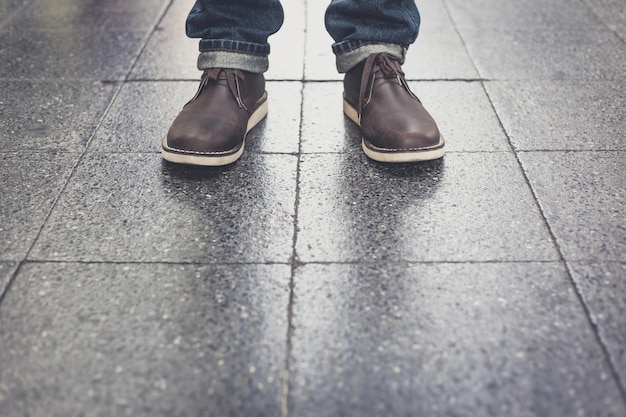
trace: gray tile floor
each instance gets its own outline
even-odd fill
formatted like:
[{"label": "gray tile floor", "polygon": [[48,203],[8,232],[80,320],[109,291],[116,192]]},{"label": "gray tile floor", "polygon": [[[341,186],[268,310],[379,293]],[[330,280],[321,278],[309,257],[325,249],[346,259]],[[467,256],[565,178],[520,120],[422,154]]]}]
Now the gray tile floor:
[{"label": "gray tile floor", "polygon": [[444,160],[414,165],[383,165],[370,161],[361,153],[359,130],[341,114],[341,83],[323,26],[324,2],[285,0],[286,23],[273,38],[269,79],[270,116],[250,133],[246,154],[234,165],[216,169],[175,166],[161,161],[159,143],[169,124],[197,86],[196,41],[185,39],[183,25],[192,0],[4,0],[0,8],[0,416],[626,416],[626,10],[623,0],[419,1],[423,29],[404,66],[412,86],[438,122],[449,144]]}]

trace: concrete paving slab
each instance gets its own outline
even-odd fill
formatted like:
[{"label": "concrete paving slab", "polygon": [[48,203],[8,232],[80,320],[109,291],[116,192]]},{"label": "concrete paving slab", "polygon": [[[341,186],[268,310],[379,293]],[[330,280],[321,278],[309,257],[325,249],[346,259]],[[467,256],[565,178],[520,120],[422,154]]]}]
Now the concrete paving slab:
[{"label": "concrete paving slab", "polygon": [[607,30],[601,31],[554,31],[550,30],[526,32],[513,32],[484,29],[461,29],[462,36],[481,77],[494,80],[523,80],[532,79],[555,80],[622,80],[626,63],[626,44],[613,33]]},{"label": "concrete paving slab", "polygon": [[621,416],[626,409],[609,367],[564,269],[559,263],[459,264],[395,264],[379,263],[375,265],[308,265],[298,268],[295,278],[289,403],[290,415],[323,417],[328,416],[416,415],[443,416],[571,416],[578,415]]},{"label": "concrete paving slab", "polygon": [[[410,82],[410,86],[436,121],[446,141],[446,146],[449,152],[468,151],[511,151],[510,145],[497,117],[481,84],[464,82]],[[343,85],[338,82],[305,84],[304,95],[302,130],[302,153],[348,152],[360,147],[361,130],[343,115],[342,104]]]},{"label": "concrete paving slab", "polygon": [[163,162],[159,154],[91,154],[80,164],[44,228],[31,254],[31,259],[60,261],[137,262],[191,262],[214,263],[287,262],[292,254],[295,193],[296,157],[289,155],[256,155],[248,153],[235,164],[222,168],[189,168]]},{"label": "concrete paving slab", "polygon": [[626,379],[626,321],[625,317],[626,303],[624,295],[626,294],[626,263],[607,262],[603,263],[589,263],[571,262],[567,264],[590,314],[591,320],[598,329],[599,337],[607,348],[614,366],[623,384]]},{"label": "concrete paving slab", "polygon": [[0,181],[0,194],[1,198],[0,211],[0,261],[19,261],[24,258],[38,234],[42,225],[69,176],[80,154],[58,153],[24,153],[0,153],[0,177],[4,180]]},{"label": "concrete paving slab", "polygon": [[0,42],[3,46],[0,50],[0,79],[57,80],[123,80],[131,67],[142,46],[145,35],[140,32],[116,32],[110,31],[104,36],[94,36],[90,30],[68,28],[67,30],[54,32],[38,31],[18,31],[0,32]]},{"label": "concrete paving slab", "polygon": [[286,350],[287,311],[290,271],[288,265],[198,266],[192,265],[30,264],[23,267],[0,307],[0,362],[0,407],[3,417],[80,415],[101,416],[186,416],[279,415]]},{"label": "concrete paving slab", "polygon": [[626,195],[624,191],[624,172],[626,172],[626,152],[523,152],[518,155],[527,176],[562,253],[567,261],[626,261]]},{"label": "concrete paving slab", "polygon": [[20,81],[0,81],[1,96],[0,107],[2,116],[0,120],[0,137],[3,151],[25,151],[29,152],[52,151],[80,152],[84,150],[115,92],[117,86],[98,82]]},{"label": "concrete paving slab", "polygon": [[460,28],[487,29],[496,29],[504,31],[513,31],[528,32],[549,30],[554,31],[585,31],[603,29],[603,24],[597,16],[590,12],[588,7],[583,0],[552,0],[548,2],[540,0],[531,0],[512,2],[505,2],[490,0],[479,0],[471,2],[465,2],[461,0],[446,0],[447,5],[456,26]]},{"label": "concrete paving slab", "polygon": [[366,159],[360,148],[360,130],[341,113],[342,86],[322,17],[328,3],[284,0],[286,19],[281,31],[270,39],[269,116],[249,133],[245,156],[232,166],[212,169],[172,165],[161,160],[158,144],[174,117],[197,88],[197,40],[186,39],[183,23],[194,0],[49,0],[6,0],[0,6],[0,176],[0,333],[0,415],[191,416],[369,416],[625,416],[624,295],[624,163],[623,76],[626,58],[622,0],[570,0],[506,2],[435,0],[418,4],[422,15],[421,37],[410,49],[404,69],[413,88],[438,122],[448,143],[445,159],[422,164],[384,165]]},{"label": "concrete paving slab", "polygon": [[511,153],[450,153],[442,160],[419,164],[384,165],[370,161],[360,153],[338,154],[303,155],[300,167],[300,186],[298,215],[297,256],[301,262],[378,262],[383,260],[440,262],[445,261],[554,261],[558,257],[542,218],[515,160]]},{"label": "concrete paving slab", "polygon": [[528,80],[513,82],[485,82],[486,89],[514,147],[519,150],[626,150],[626,143],[623,139],[626,135],[626,80],[606,81],[539,81]]},{"label": "concrete paving slab", "polygon": [[[198,82],[132,82],[124,85],[90,145],[89,152],[160,152],[162,138],[166,135],[170,125],[185,103],[191,99],[197,90]],[[297,153],[299,146],[300,123],[302,94],[302,84],[298,82],[267,82],[269,109],[269,116],[248,134],[246,140],[246,152],[269,153]]]},{"label": "concrete paving slab", "polygon": [[64,31],[69,29],[74,30],[79,28],[93,32],[102,32],[111,30],[132,31],[138,31],[145,32],[152,29],[167,4],[169,0],[147,1],[134,1],[130,2],[119,0],[87,0],[79,2],[72,0],[36,0],[11,21],[10,27],[15,30],[36,31]]}]

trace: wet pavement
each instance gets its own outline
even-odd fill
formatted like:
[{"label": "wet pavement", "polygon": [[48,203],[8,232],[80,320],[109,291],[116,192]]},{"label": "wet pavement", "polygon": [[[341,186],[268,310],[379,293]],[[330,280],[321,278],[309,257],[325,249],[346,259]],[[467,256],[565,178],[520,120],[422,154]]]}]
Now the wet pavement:
[{"label": "wet pavement", "polygon": [[170,122],[197,88],[196,41],[185,38],[183,27],[191,0],[4,0],[0,6],[0,331],[0,416],[626,416],[626,11],[622,0],[495,1],[438,0],[419,3],[423,29],[404,66],[410,83],[440,125],[449,147],[443,160],[417,164],[385,165],[368,160],[361,151],[359,130],[341,114],[342,87],[322,21],[325,3],[285,0],[286,23],[271,40],[268,118],[250,133],[244,157],[232,166],[208,169],[172,165],[161,160],[159,144]]}]

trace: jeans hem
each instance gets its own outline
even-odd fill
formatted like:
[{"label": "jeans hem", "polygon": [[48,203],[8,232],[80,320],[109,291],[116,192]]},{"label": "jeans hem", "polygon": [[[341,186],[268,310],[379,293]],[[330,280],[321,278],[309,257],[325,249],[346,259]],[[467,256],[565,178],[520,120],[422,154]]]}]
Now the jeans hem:
[{"label": "jeans hem", "polygon": [[226,39],[201,39],[199,45],[200,52],[203,52],[217,50],[237,52],[265,56],[270,53],[270,45],[266,43],[264,44]]},{"label": "jeans hem", "polygon": [[259,74],[266,72],[269,66],[268,55],[260,55],[247,53],[243,53],[230,50],[213,50],[209,51],[201,51],[197,63],[198,70],[203,70],[213,68],[223,68],[238,69]]},{"label": "jeans hem", "polygon": [[333,51],[336,56],[336,65],[339,73],[345,73],[364,60],[371,54],[385,52],[399,59],[401,63],[404,63],[407,47],[404,45],[350,40],[337,43],[332,46]]}]

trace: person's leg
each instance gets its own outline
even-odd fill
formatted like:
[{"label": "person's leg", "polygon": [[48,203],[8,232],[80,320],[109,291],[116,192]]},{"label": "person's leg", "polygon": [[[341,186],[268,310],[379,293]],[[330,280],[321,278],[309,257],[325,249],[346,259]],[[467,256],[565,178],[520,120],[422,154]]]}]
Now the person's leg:
[{"label": "person's leg", "polygon": [[203,70],[209,68],[234,68],[257,73],[266,72],[268,65],[268,56],[270,49],[268,42],[268,37],[278,31],[283,22],[284,16],[279,0],[197,0],[188,16],[186,24],[186,31],[189,38],[200,38],[200,54],[198,62],[199,69]]},{"label": "person's leg", "polygon": [[333,0],[327,9],[325,17],[326,28],[335,41],[333,47],[338,71],[346,74],[344,78],[344,113],[362,128],[362,147],[367,156],[380,162],[408,162],[428,160],[439,158],[444,155],[444,142],[435,122],[409,88],[401,68],[407,48],[417,39],[420,22],[420,16],[414,0]]},{"label": "person's leg", "polygon": [[418,34],[420,22],[420,16],[414,0],[333,0],[326,10],[325,21],[327,30],[335,42],[332,47],[337,59],[337,70],[343,74],[368,57],[371,53],[386,52],[403,60],[406,48],[416,40]]},{"label": "person's leg", "polygon": [[198,60],[198,68],[203,71],[201,83],[197,93],[175,119],[162,143],[162,155],[168,162],[212,166],[226,165],[237,160],[242,155],[246,134],[267,115],[267,96],[263,74],[268,69],[268,56],[270,49],[267,39],[280,28],[283,20],[283,11],[279,0],[197,0],[188,17],[186,30],[189,37],[200,39],[200,54]]}]

